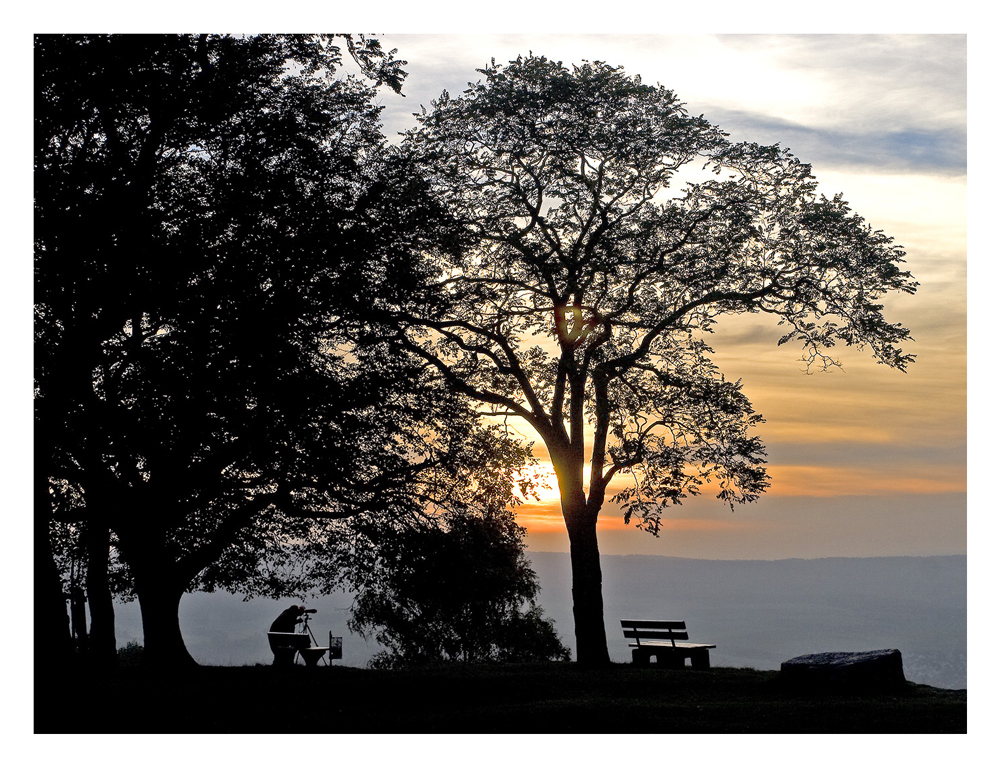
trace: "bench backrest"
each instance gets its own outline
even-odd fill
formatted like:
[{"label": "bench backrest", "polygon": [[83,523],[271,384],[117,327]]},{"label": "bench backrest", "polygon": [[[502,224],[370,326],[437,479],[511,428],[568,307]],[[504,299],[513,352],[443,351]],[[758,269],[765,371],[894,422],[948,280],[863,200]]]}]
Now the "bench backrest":
[{"label": "bench backrest", "polygon": [[688,639],[685,622],[672,620],[621,620],[624,636],[628,639],[634,639],[637,645],[641,645],[641,640],[648,640],[669,641],[673,644],[677,640],[684,640]]}]

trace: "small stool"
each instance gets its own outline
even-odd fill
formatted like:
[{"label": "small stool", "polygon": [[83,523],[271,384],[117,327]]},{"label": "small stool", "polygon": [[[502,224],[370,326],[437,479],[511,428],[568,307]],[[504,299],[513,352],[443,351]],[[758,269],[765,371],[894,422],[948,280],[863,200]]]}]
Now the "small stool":
[{"label": "small stool", "polygon": [[306,666],[313,667],[317,666],[319,661],[326,653],[329,648],[323,647],[309,646],[311,647],[300,648],[298,651],[305,662]]},{"label": "small stool", "polygon": [[267,632],[270,647],[274,655],[273,666],[289,666],[294,665],[296,652],[301,652],[303,648],[308,648],[310,644],[310,637],[305,634],[301,634],[281,632]]}]

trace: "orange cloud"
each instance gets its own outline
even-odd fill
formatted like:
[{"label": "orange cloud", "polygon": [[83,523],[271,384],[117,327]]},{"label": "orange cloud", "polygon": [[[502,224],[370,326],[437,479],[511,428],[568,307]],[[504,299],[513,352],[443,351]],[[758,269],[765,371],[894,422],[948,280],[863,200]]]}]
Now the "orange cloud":
[{"label": "orange cloud", "polygon": [[[535,504],[519,506],[515,509],[518,522],[530,533],[549,533],[565,531],[565,524],[558,504]],[[663,531],[707,532],[730,531],[748,526],[745,520],[697,518],[664,518],[661,525]],[[632,528],[635,525],[625,525],[621,515],[617,508],[609,504],[598,518],[597,531],[620,531]]]},{"label": "orange cloud", "polygon": [[768,492],[768,496],[799,496],[826,497],[854,495],[936,494],[967,491],[964,467],[916,467],[908,471],[888,473],[883,471],[853,467],[812,466],[804,465],[776,465],[768,467],[773,483]]},{"label": "orange cloud", "polygon": [[[937,467],[919,466],[890,473],[880,470],[846,466],[798,465],[770,465],[772,484],[766,495],[770,497],[816,497],[916,495],[966,492],[966,480],[964,466],[945,466]],[[540,502],[523,504],[515,508],[518,522],[531,533],[552,533],[566,530],[556,492],[544,495]],[[740,524],[732,520],[693,518],[664,518],[662,528],[666,531],[731,531]],[[622,530],[625,526],[617,508],[608,501],[598,521],[598,530]],[[715,495],[710,485],[702,493],[707,497]]]},{"label": "orange cloud", "polygon": [[549,532],[565,530],[565,524],[558,504],[525,504],[515,508],[516,517],[519,524],[523,526],[530,532]]},{"label": "orange cloud", "polygon": [[[752,525],[744,521],[738,521],[726,519],[677,518],[679,519],[662,519],[661,524],[661,532],[708,532],[733,531],[737,529],[749,529]],[[618,520],[619,526],[622,520]],[[755,525],[759,527],[759,522]]]},{"label": "orange cloud", "polygon": [[[530,532],[546,532],[565,531],[565,525],[558,502],[537,504],[526,504],[516,507],[515,511],[518,523],[523,526]],[[611,515],[602,515],[598,517],[597,530],[608,529],[619,529],[623,527],[622,519],[614,507],[607,506],[605,511],[610,511]]]}]

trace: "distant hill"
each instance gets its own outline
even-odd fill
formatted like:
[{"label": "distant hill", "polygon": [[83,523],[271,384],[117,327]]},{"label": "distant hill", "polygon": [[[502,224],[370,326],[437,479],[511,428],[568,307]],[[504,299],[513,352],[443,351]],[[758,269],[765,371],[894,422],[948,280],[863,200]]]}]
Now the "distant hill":
[{"label": "distant hill", "polygon": [[[788,658],[814,652],[896,648],[902,652],[906,677],[913,682],[954,689],[966,688],[966,564],[966,556],[799,559],[768,561],[699,560],[640,555],[603,557],[605,608],[609,646],[614,661],[625,662],[631,658],[617,621],[623,618],[674,618],[686,620],[692,640],[719,645],[712,653],[712,665],[776,670]],[[189,594],[181,602],[181,624],[189,650],[199,663],[217,665],[271,663],[265,633],[270,623],[292,600],[275,601],[259,599],[243,602],[240,597],[226,594]],[[573,646],[569,554],[549,552],[528,553],[542,585],[540,602],[567,645]],[[329,632],[344,637],[344,665],[364,666],[377,647],[346,631],[351,596],[339,594],[308,602],[319,610],[311,625],[321,643]],[[142,638],[138,607],[134,604],[116,605],[118,645]]]}]

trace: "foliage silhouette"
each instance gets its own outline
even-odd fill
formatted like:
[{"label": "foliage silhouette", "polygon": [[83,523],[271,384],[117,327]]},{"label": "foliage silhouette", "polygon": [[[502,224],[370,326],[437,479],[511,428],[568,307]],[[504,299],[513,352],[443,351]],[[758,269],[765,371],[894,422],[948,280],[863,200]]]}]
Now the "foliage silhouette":
[{"label": "foliage silhouette", "polygon": [[483,662],[570,660],[569,650],[561,643],[550,620],[545,620],[535,601],[540,586],[524,554],[523,533],[510,509],[501,507],[479,513],[465,513],[409,525],[398,524],[388,531],[383,527],[371,529],[379,541],[371,550],[372,558],[359,569],[352,585],[357,591],[349,625],[352,631],[375,638],[386,650],[376,653],[370,664],[375,667],[394,667],[446,661]]},{"label": "foliage silhouette", "polygon": [[141,665],[143,652],[143,646],[139,643],[135,641],[129,641],[117,651],[119,660],[118,665],[124,668],[129,667],[133,667]]},{"label": "foliage silhouette", "polygon": [[[456,397],[446,395],[419,367],[371,333],[371,305],[382,300],[405,308],[426,282],[413,253],[447,233],[447,219],[424,193],[410,166],[383,141],[373,84],[339,74],[345,53],[353,55],[371,81],[399,89],[403,64],[364,36],[125,36],[38,36],[35,41],[36,93],[36,558],[48,584],[39,616],[59,608],[50,538],[54,520],[73,525],[88,553],[87,582],[95,636],[115,661],[109,549],[118,556],[143,610],[144,661],[158,666],[191,664],[178,624],[178,601],[189,588],[222,588],[275,595],[301,590],[303,583],[286,580],[295,542],[318,542],[337,520],[370,510],[386,515],[420,515],[461,472],[480,475],[499,470],[504,487],[525,450],[504,450],[504,436],[480,428]],[[475,437],[478,462],[471,470],[459,466]]]},{"label": "foliage silhouette", "polygon": [[[426,171],[439,198],[465,225],[464,249],[439,252],[433,264],[450,305],[388,314],[387,320],[407,326],[399,342],[428,362],[451,388],[483,404],[497,418],[521,417],[542,437],[557,475],[571,552],[577,660],[585,664],[608,663],[596,523],[614,478],[627,477],[631,483],[613,496],[625,519],[657,535],[664,509],[715,483],[718,497],[731,505],[755,500],[768,486],[764,447],[752,430],[762,420],[741,390],[741,381],[728,381],[713,363],[706,338],[721,317],[747,312],[772,314],[786,332],[778,342],[799,341],[809,366],[836,365],[828,351],[837,343],[870,348],[878,361],[902,370],[912,358],[897,348],[909,331],[884,319],[879,299],[889,291],[914,292],[917,283],[898,267],[904,254],[883,232],[873,230],[839,197],[818,196],[810,167],[779,147],[732,142],[706,119],[689,115],[672,92],[598,61],[569,68],[535,55],[479,70],[484,77],[456,98],[444,92],[407,137],[407,148]],[[677,190],[682,171],[695,180]],[[589,487],[584,486],[584,465],[590,459]]]}]

